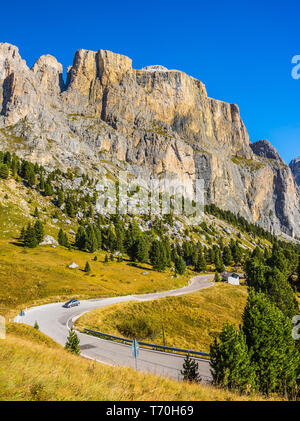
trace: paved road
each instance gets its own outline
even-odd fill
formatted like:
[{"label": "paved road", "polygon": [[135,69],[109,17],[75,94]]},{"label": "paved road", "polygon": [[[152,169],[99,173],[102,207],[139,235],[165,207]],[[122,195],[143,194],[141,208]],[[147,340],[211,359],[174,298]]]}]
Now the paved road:
[{"label": "paved road", "polygon": [[[169,296],[176,296],[185,294],[210,287],[214,285],[210,280],[214,276],[210,275],[203,275],[192,278],[189,285],[180,289],[141,295],[133,295],[91,300],[82,300],[80,306],[68,309],[62,307],[62,303],[54,303],[30,308],[26,311],[25,316],[17,316],[14,321],[24,323],[33,326],[36,320],[38,322],[40,330],[62,345],[65,344],[69,328],[76,319],[82,314],[94,309],[117,303],[136,300],[137,301],[147,301]],[[82,356],[108,364],[115,365],[135,367],[135,361],[131,354],[131,349],[129,345],[122,344],[79,333],[81,353]],[[177,379],[181,379],[180,370],[182,369],[183,357],[177,355],[145,349],[140,349],[138,360],[138,370],[150,372],[167,376]],[[203,359],[198,359],[200,373],[204,381],[209,381],[211,378],[208,360]]]}]

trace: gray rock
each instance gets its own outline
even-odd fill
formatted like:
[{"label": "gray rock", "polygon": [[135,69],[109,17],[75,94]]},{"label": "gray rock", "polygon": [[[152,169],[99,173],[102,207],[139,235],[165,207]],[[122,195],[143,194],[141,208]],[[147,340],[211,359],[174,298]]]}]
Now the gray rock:
[{"label": "gray rock", "polygon": [[41,245],[58,245],[58,243],[53,237],[49,235],[45,235],[44,239],[43,240],[40,244]]}]

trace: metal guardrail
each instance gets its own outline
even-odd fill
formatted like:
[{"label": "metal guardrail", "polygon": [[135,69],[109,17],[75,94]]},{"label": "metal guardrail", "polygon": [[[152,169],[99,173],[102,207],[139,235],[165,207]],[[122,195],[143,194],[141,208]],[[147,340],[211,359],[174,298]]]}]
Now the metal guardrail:
[{"label": "metal guardrail", "polygon": [[[164,352],[168,351],[179,354],[187,354],[191,356],[199,356],[209,358],[211,354],[198,351],[191,350],[171,347],[155,344],[148,343],[139,341],[139,345],[145,347],[149,347],[155,350],[159,350]],[[108,339],[112,340],[119,341],[130,344],[132,344],[133,340],[116,336],[85,328],[84,327],[84,332],[91,335],[100,337],[104,339]]]}]

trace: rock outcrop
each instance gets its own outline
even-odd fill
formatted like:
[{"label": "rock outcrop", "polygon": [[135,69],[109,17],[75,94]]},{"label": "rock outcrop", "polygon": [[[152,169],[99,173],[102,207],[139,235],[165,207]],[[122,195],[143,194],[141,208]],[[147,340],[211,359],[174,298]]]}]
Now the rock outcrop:
[{"label": "rock outcrop", "polygon": [[66,84],[62,78],[62,67],[53,56],[41,56],[30,70],[20,56],[17,47],[0,43],[0,141],[15,149],[28,158],[50,166],[76,167],[80,170],[89,170],[99,177],[115,174],[120,168],[136,175],[158,174],[177,175],[182,181],[193,186],[194,179],[199,178],[204,180],[207,202],[243,215],[253,222],[258,223],[275,233],[284,232],[289,235],[300,237],[300,224],[299,192],[291,172],[269,142],[263,141],[251,144],[237,106],[210,98],[203,83],[177,70],[170,70],[157,65],[138,70],[132,68],[132,61],[128,57],[103,50],[95,51],[80,50],[76,52],[72,66],[68,67]]},{"label": "rock outcrop", "polygon": [[292,172],[296,181],[297,184],[300,188],[300,157],[297,158],[291,161],[290,166]]}]

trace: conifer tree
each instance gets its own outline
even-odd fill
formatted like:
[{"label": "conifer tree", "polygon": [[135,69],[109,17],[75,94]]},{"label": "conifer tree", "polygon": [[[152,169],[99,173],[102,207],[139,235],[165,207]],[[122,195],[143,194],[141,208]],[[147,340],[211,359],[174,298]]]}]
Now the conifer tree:
[{"label": "conifer tree", "polygon": [[37,207],[36,207],[34,212],[34,216],[35,218],[39,218],[39,212]]},{"label": "conifer tree", "polygon": [[58,243],[63,246],[68,247],[66,248],[70,247],[70,245],[67,234],[60,228],[58,235]]},{"label": "conifer tree", "polygon": [[36,232],[33,226],[32,227],[30,223],[27,227],[27,228],[24,235],[24,246],[26,247],[33,248],[37,247],[38,243],[38,241],[36,237]]},{"label": "conifer tree", "polygon": [[67,341],[65,345],[65,349],[77,355],[81,354],[80,353],[80,345],[79,347],[80,342],[78,337],[76,333],[73,328],[74,327],[71,327]]},{"label": "conifer tree", "polygon": [[75,243],[76,247],[80,250],[84,250],[86,249],[87,239],[87,235],[85,230],[83,226],[80,225],[77,231],[75,239]]},{"label": "conifer tree", "polygon": [[141,235],[138,239],[136,245],[136,258],[138,262],[145,263],[148,261],[149,257],[148,248],[145,240],[143,235]]},{"label": "conifer tree", "polygon": [[38,186],[39,190],[43,191],[45,188],[45,183],[43,174],[41,173],[40,175],[39,184]]},{"label": "conifer tree", "polygon": [[152,243],[150,251],[150,261],[154,269],[156,269],[159,271],[163,271],[166,267],[167,261],[166,263],[166,258],[164,250],[162,243],[158,240],[154,240]]},{"label": "conifer tree", "polygon": [[228,246],[225,246],[223,250],[223,261],[226,267],[227,266],[231,266],[233,262],[233,258],[232,255],[231,250]]},{"label": "conifer tree", "polygon": [[35,321],[34,326],[35,329],[38,330],[39,330],[39,326],[37,321]]},{"label": "conifer tree", "polygon": [[3,179],[7,179],[9,176],[9,169],[7,165],[5,164],[0,164],[0,178]]},{"label": "conifer tree", "polygon": [[255,373],[251,365],[251,361],[248,352],[245,336],[241,330],[238,331],[234,325],[227,324],[223,326],[222,330],[216,338],[210,348],[210,354],[211,358],[210,363],[212,370],[213,381],[215,385],[219,385],[225,388],[233,389],[237,389],[242,392],[253,390],[255,389]]},{"label": "conifer tree", "polygon": [[86,249],[91,253],[92,253],[96,251],[98,247],[98,242],[92,226],[90,224],[87,228],[86,233]]},{"label": "conifer tree", "polygon": [[218,271],[220,273],[224,271],[225,269],[221,253],[219,249],[215,251],[215,263],[216,271]]},{"label": "conifer tree", "polygon": [[83,270],[87,273],[90,273],[91,272],[91,268],[89,262],[86,262],[85,269]]},{"label": "conifer tree", "polygon": [[57,205],[59,208],[63,205],[64,201],[64,195],[62,190],[61,189],[58,191],[57,198]]},{"label": "conifer tree", "polygon": [[177,256],[175,259],[175,270],[179,275],[183,275],[184,274],[186,269],[186,265],[183,258],[181,256]]},{"label": "conifer tree", "polygon": [[199,250],[198,253],[198,257],[196,262],[195,269],[198,272],[205,272],[207,271],[207,267],[203,251],[201,250]]},{"label": "conifer tree", "polygon": [[243,316],[243,329],[251,357],[251,364],[255,368],[256,380],[258,385],[259,391],[267,395],[271,393],[276,392],[283,394],[294,394],[297,387],[297,377],[299,376],[300,364],[299,353],[296,349],[295,341],[292,336],[292,324],[290,319],[285,316],[279,309],[275,307],[262,292],[256,292],[252,289],[250,289],[246,307]]},{"label": "conifer tree", "polygon": [[220,282],[221,280],[220,276],[218,272],[215,273],[214,282]]},{"label": "conifer tree", "polygon": [[37,220],[34,225],[35,235],[38,242],[38,244],[42,242],[44,237],[44,228],[42,222],[39,220]]},{"label": "conifer tree", "polygon": [[46,184],[45,183],[45,188],[44,192],[45,196],[52,196],[53,194],[53,188],[51,182],[48,177]]},{"label": "conifer tree", "polygon": [[183,380],[190,382],[200,383],[202,379],[200,378],[198,363],[188,355],[187,355],[185,359],[184,358],[183,368],[181,371],[181,375],[183,376]]}]

